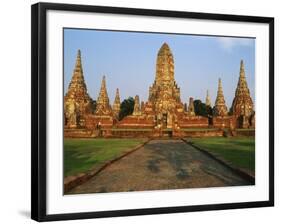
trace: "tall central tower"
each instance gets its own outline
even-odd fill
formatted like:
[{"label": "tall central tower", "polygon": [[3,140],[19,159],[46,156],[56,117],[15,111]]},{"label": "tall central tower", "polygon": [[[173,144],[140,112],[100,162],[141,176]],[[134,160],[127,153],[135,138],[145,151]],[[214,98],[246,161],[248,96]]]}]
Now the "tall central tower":
[{"label": "tall central tower", "polygon": [[174,60],[173,55],[167,43],[164,43],[161,47],[157,54],[156,67],[156,73],[155,80],[153,84],[149,89],[149,102],[152,106],[153,110],[156,114],[159,119],[166,119],[167,127],[172,127],[173,121],[175,119],[177,111],[183,111],[184,109],[180,99],[180,89],[177,85],[174,78]]},{"label": "tall central tower", "polygon": [[167,43],[164,43],[158,52],[156,66],[156,75],[155,80],[153,84],[149,90],[149,100],[154,106],[154,110],[158,113],[165,113],[174,111],[177,103],[180,103],[180,89],[177,85],[174,78],[174,59],[171,51]]}]

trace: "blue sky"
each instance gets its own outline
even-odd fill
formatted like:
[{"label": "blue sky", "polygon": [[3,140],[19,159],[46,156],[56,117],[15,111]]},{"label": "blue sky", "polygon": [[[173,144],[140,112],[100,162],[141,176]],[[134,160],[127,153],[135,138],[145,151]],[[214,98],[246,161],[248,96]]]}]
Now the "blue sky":
[{"label": "blue sky", "polygon": [[95,30],[69,29],[64,29],[64,91],[67,91],[74,67],[78,48],[81,50],[84,75],[89,94],[95,101],[99,93],[102,76],[106,74],[107,89],[111,103],[113,104],[116,88],[119,88],[121,99],[122,100],[130,96],[140,95],[140,100],[146,101],[148,97],[148,89],[155,79],[156,63],[156,59],[158,51],[164,42],[168,43],[173,53],[175,64],[175,78],[177,83],[181,90],[181,100],[187,103],[190,96],[205,101],[207,88],[209,90],[213,106],[216,97],[218,78],[222,79],[224,94],[227,106],[230,107],[234,96],[239,76],[240,60],[243,59],[245,64],[246,76],[252,98],[254,101],[255,71],[255,40],[248,38],[240,38],[208,36],[164,34],[152,33],[107,31]]}]

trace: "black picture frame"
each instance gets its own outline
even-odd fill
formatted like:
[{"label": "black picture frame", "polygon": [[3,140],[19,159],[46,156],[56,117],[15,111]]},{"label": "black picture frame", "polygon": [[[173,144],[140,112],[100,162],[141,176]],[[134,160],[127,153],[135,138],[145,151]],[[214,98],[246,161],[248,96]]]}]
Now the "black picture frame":
[{"label": "black picture frame", "polygon": [[[38,221],[70,220],[79,219],[108,217],[171,213],[199,211],[229,209],[246,208],[274,206],[274,18],[268,17],[261,17],[219,14],[186,12],[180,11],[171,11],[131,8],[110,7],[66,4],[43,3],[32,4],[32,24],[31,37],[32,44],[31,53],[32,65],[31,67],[32,85],[31,93],[32,99],[31,112],[32,139],[31,172],[32,176],[31,189],[31,218]],[[49,10],[57,10],[81,12],[94,12],[129,15],[134,15],[177,18],[186,18],[212,20],[223,21],[248,22],[269,24],[269,120],[268,122],[269,128],[269,200],[265,201],[261,201],[237,203],[213,204],[189,206],[165,207],[107,211],[48,215],[46,212],[46,132],[47,125],[46,114],[46,39],[46,12]]]}]

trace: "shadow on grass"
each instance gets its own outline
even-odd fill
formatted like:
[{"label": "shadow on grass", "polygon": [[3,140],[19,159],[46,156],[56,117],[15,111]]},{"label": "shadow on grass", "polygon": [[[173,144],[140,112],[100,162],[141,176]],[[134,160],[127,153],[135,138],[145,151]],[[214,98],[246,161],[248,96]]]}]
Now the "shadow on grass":
[{"label": "shadow on grass", "polygon": [[74,151],[65,151],[64,156],[65,157],[64,161],[64,172],[65,176],[68,175],[72,175],[76,173],[82,172],[86,170],[89,170],[90,168],[98,163],[98,161],[95,161],[91,156],[91,152],[85,152],[85,151],[78,153],[80,152]]}]

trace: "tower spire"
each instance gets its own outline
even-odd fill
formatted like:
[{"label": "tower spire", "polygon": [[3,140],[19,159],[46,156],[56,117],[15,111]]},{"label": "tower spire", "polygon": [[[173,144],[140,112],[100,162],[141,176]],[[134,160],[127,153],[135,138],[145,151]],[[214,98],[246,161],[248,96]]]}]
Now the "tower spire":
[{"label": "tower spire", "polygon": [[114,103],[120,104],[120,97],[119,90],[117,87],[116,91]]},{"label": "tower spire", "polygon": [[226,116],[227,114],[227,108],[225,104],[225,101],[223,91],[221,78],[219,78],[218,85],[217,97],[215,103],[214,109],[215,115],[220,116]]},{"label": "tower spire", "polygon": [[102,80],[102,87],[101,88],[106,90],[106,79],[105,75],[103,75]]},{"label": "tower spire", "polygon": [[195,116],[195,114],[194,101],[192,97],[189,98],[189,103],[187,111],[188,113],[188,115],[193,116]]},{"label": "tower spire", "polygon": [[240,62],[240,78],[241,76],[245,77],[245,72],[244,63],[242,59]]},{"label": "tower spire", "polygon": [[[81,51],[79,50],[78,50],[76,58],[75,67],[74,66],[72,77],[68,87],[68,90],[64,98],[64,110],[66,122],[65,122],[67,126],[71,127],[82,126],[83,121],[78,120],[81,118],[85,115],[93,112],[93,101],[89,95],[88,93],[83,74],[81,55]],[[75,119],[73,118],[76,117]]]},{"label": "tower spire", "polygon": [[206,99],[205,103],[207,107],[208,106],[211,107],[211,101],[209,93],[209,90],[207,90]]},{"label": "tower spire", "polygon": [[113,105],[113,112],[114,116],[118,119],[119,118],[120,106],[121,102],[120,101],[120,97],[119,90],[117,87],[116,92],[115,99]]},{"label": "tower spire", "polygon": [[86,101],[90,101],[90,98],[87,92],[87,88],[85,82],[83,74],[82,63],[81,56],[81,52],[79,49],[77,53],[76,61],[71,80],[69,84],[68,90],[66,94],[66,98],[68,99],[72,98],[79,102],[77,103],[84,102],[84,99],[86,99]]},{"label": "tower spire", "polygon": [[[240,69],[239,78],[236,91],[238,91],[240,90],[245,92],[246,93],[242,93],[245,94],[250,95],[246,79],[244,64],[243,60],[241,60],[240,65]],[[236,93],[239,94],[238,92]]]},{"label": "tower spire", "polygon": [[222,83],[221,78],[219,78],[218,89],[218,91],[222,92],[223,91],[222,88]]},{"label": "tower spire", "polygon": [[134,108],[133,115],[141,115],[141,110],[139,97],[140,96],[136,95],[134,101]]},{"label": "tower spire", "polygon": [[253,113],[253,102],[251,98],[249,89],[247,83],[246,79],[244,63],[243,60],[241,60],[240,65],[240,70],[238,82],[237,87],[235,92],[235,96],[233,100],[232,107],[233,114],[238,116],[242,115],[249,116]]},{"label": "tower spire", "polygon": [[83,72],[81,60],[81,51],[82,50],[78,49],[76,60],[75,66],[75,70],[76,72],[80,72],[81,75],[83,75]]},{"label": "tower spire", "polygon": [[157,58],[156,73],[156,83],[160,84],[163,82],[174,82],[174,62],[173,55],[169,46],[165,41],[161,47],[158,52]]},{"label": "tower spire", "polygon": [[97,105],[95,113],[97,115],[107,115],[111,114],[112,111],[109,102],[109,98],[107,92],[106,85],[106,81],[105,74],[102,79],[101,87],[100,90],[97,102]]}]

